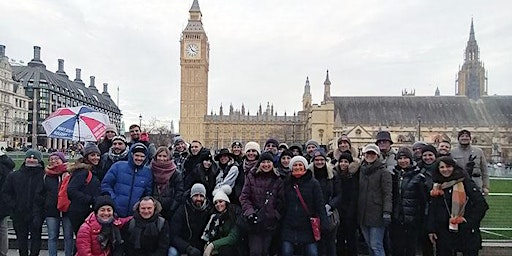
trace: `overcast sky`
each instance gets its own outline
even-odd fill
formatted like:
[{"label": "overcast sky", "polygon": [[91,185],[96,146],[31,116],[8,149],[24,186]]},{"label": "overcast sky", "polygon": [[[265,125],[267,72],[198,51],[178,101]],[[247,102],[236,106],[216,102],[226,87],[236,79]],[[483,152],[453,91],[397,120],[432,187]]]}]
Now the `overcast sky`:
[{"label": "overcast sky", "polygon": [[[512,39],[512,2],[471,0],[460,1],[420,0],[358,1],[328,0],[199,0],[204,26],[210,42],[209,111],[217,112],[221,103],[226,111],[231,103],[238,109],[243,104],[254,115],[260,103],[265,107],[269,101],[280,115],[300,110],[305,78],[309,76],[314,103],[321,102],[326,69],[330,70],[331,95],[338,96],[400,95],[403,88],[416,89],[416,95],[433,95],[437,86],[443,95],[454,95],[456,73],[463,62],[463,52],[469,36],[471,18],[473,17],[476,37],[489,79],[489,94],[511,95]],[[180,68],[179,61],[180,35],[187,23],[192,0],[24,0],[20,1],[1,1],[0,44],[6,45],[6,55],[10,58],[27,62],[33,58],[33,45],[42,46],[41,58],[49,70],[57,71],[57,58],[65,59],[65,71],[73,80],[77,66],[82,69],[82,79],[88,85],[90,75],[96,76],[96,85],[109,82],[109,92],[116,102],[118,86],[120,106],[126,125],[139,122],[139,114],[143,115],[143,123],[153,119],[179,122]]]}]

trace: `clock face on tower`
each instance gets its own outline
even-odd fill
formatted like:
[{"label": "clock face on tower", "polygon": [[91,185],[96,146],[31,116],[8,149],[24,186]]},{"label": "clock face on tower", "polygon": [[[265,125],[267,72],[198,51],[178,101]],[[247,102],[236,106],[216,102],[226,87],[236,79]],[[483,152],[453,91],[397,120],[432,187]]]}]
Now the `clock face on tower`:
[{"label": "clock face on tower", "polygon": [[188,43],[190,44],[187,44],[185,49],[187,57],[196,57],[199,53],[199,49],[198,45],[193,43]]}]

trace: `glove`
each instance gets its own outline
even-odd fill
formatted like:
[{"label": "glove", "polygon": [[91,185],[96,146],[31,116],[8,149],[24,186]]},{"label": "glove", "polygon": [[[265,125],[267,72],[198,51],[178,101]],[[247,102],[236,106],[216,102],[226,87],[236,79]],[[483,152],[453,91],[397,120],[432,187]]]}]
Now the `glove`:
[{"label": "glove", "polygon": [[205,248],[203,255],[204,256],[211,256],[213,251],[214,247],[213,243],[208,243]]},{"label": "glove", "polygon": [[387,226],[391,223],[391,214],[389,212],[385,212],[384,211],[383,216],[384,225]]},{"label": "glove", "polygon": [[327,205],[326,203],[325,208],[327,215],[328,216],[332,215],[332,213],[331,209],[332,209],[330,205],[328,203]]},{"label": "glove", "polygon": [[201,251],[198,249],[192,246],[188,246],[186,249],[186,252],[188,256],[201,256]]},{"label": "glove", "polygon": [[251,224],[257,224],[259,220],[258,221],[258,216],[254,213],[252,214],[251,214],[248,216],[247,217],[248,222]]},{"label": "glove", "polygon": [[472,175],[475,164],[474,160],[475,160],[477,156],[470,155],[468,159],[468,161],[466,165],[466,168],[465,168],[467,172],[470,176]]}]

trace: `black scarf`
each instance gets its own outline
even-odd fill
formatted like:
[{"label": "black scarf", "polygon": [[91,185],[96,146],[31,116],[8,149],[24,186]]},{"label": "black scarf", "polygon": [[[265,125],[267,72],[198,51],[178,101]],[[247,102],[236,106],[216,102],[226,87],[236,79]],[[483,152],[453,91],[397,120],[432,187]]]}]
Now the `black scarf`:
[{"label": "black scarf", "polygon": [[134,216],[132,221],[135,221],[135,226],[133,230],[130,230],[130,240],[134,245],[134,249],[141,249],[141,239],[143,236],[148,237],[158,237],[159,232],[158,227],[158,220],[159,216],[156,212],[150,219],[143,219],[140,215],[138,211],[134,211]]},{"label": "black scarf", "polygon": [[121,245],[125,242],[122,239],[120,230],[117,226],[113,225],[114,218],[112,218],[106,222],[102,222],[98,217],[97,220],[102,226],[101,230],[97,237],[97,239],[101,246],[101,250],[106,250],[111,243],[112,247],[113,256],[122,255]]}]

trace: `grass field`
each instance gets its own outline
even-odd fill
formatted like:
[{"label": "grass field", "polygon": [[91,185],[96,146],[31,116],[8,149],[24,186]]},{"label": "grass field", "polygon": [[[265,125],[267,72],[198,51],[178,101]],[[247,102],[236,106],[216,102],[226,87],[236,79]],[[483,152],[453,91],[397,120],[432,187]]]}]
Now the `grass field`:
[{"label": "grass field", "polygon": [[[483,239],[512,239],[512,180],[497,180],[491,179],[491,193],[510,193],[510,195],[489,195],[486,199],[489,205],[489,209],[486,214],[486,215],[481,224],[482,230],[483,230],[482,235]],[[507,228],[511,230],[486,230],[486,228]]]}]

